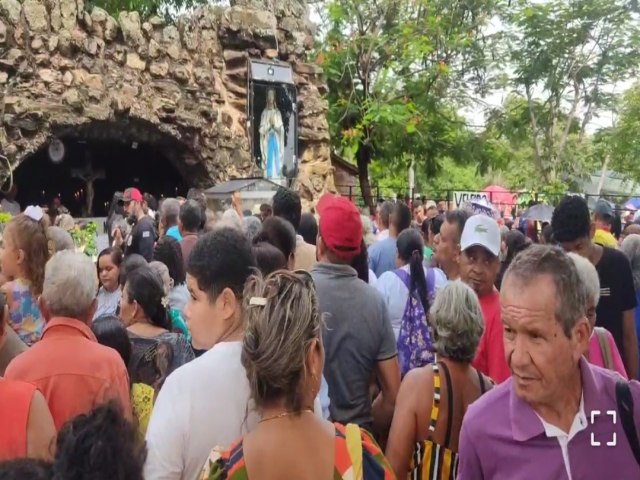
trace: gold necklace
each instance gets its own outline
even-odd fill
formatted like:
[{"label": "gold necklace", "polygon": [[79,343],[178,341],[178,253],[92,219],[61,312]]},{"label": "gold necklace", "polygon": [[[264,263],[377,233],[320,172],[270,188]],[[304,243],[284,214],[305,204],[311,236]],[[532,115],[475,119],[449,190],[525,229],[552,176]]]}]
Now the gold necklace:
[{"label": "gold necklace", "polygon": [[286,417],[303,413],[314,413],[313,409],[308,408],[300,411],[290,411],[284,412],[267,417],[260,420],[259,423],[267,422],[268,421]]}]

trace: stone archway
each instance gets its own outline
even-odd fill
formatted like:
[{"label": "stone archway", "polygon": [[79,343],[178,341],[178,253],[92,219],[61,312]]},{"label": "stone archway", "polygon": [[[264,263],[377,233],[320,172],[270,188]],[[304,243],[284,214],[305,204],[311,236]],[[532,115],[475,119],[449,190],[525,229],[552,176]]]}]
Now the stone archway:
[{"label": "stone archway", "polygon": [[56,135],[93,135],[102,133],[89,125],[104,125],[112,135],[134,135],[155,135],[172,145],[175,164],[192,186],[207,187],[230,178],[246,177],[257,173],[250,156],[246,131],[247,57],[278,59],[292,63],[298,92],[300,173],[297,184],[305,200],[313,203],[325,190],[334,190],[330,159],[326,101],[321,96],[327,92],[320,67],[304,62],[306,50],[312,46],[312,27],[308,21],[306,3],[302,0],[278,0],[269,3],[270,12],[259,2],[227,8],[206,8],[178,19],[177,25],[167,25],[158,16],[142,22],[137,12],[121,12],[117,21],[98,7],[87,13],[81,0],[0,0],[0,50],[6,52],[0,58],[0,149],[16,166]]},{"label": "stone archway", "polygon": [[13,178],[18,186],[18,200],[21,205],[47,204],[57,195],[74,216],[100,216],[105,214],[114,192],[133,186],[138,187],[141,191],[153,193],[158,197],[174,196],[185,193],[189,187],[197,185],[209,175],[203,165],[183,143],[149,123],[129,117],[106,121],[94,121],[79,125],[56,125],[52,130],[53,138],[61,142],[64,149],[64,157],[54,162],[48,150],[51,142],[46,141],[42,147],[26,157],[13,172]]}]

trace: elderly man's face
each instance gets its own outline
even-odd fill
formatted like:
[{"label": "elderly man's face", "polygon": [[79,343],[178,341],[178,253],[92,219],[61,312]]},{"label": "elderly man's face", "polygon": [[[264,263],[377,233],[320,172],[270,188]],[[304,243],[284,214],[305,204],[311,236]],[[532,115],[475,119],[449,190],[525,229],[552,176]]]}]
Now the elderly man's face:
[{"label": "elderly man's face", "polygon": [[502,286],[501,299],[501,315],[504,328],[504,343],[506,359],[512,372],[513,386],[515,393],[534,407],[538,405],[546,406],[562,401],[562,396],[567,386],[571,384],[575,375],[579,375],[578,362],[588,345],[590,331],[586,318],[579,319],[572,330],[570,338],[566,336],[555,315],[558,300],[552,278],[548,275],[538,275],[526,284],[519,279],[508,276]]},{"label": "elderly man's face", "polygon": [[499,258],[481,246],[475,246],[469,248],[463,252],[460,257],[460,274],[463,281],[472,288],[479,296],[483,296],[492,292],[500,267],[500,263]]}]

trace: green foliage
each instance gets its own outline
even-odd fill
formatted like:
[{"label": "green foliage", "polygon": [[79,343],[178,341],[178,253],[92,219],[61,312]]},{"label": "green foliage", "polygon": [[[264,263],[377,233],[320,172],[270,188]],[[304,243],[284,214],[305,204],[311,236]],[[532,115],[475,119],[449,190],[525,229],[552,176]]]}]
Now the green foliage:
[{"label": "green foliage", "polygon": [[87,255],[93,258],[98,255],[97,246],[97,224],[94,222],[89,222],[83,229],[77,226],[70,230],[69,232],[74,241],[76,247]]},{"label": "green foliage", "polygon": [[[371,161],[394,165],[395,171],[402,171],[409,157],[415,159],[419,168],[431,175],[436,174],[445,158],[468,162],[467,148],[477,147],[472,134],[457,113],[457,109],[468,100],[467,93],[471,91],[483,91],[491,80],[486,77],[487,54],[491,51],[489,38],[481,33],[494,7],[494,0],[477,0],[451,3],[445,0],[383,0],[375,2],[364,0],[331,0],[327,5],[326,37],[319,49],[317,62],[323,65],[329,85],[329,120],[334,146],[367,170]],[[368,187],[368,178],[360,178],[364,192]]]},{"label": "green foliage", "polygon": [[120,11],[138,11],[143,19],[145,19],[153,15],[157,15],[162,16],[168,19],[175,18],[179,12],[191,9],[200,5],[204,5],[216,2],[209,2],[206,0],[94,0],[87,3],[85,7],[89,12],[93,6],[100,7],[108,12],[117,19]]},{"label": "green foliage", "polygon": [[0,223],[3,227],[5,225],[11,220],[12,216],[10,213],[4,212],[0,212]]},{"label": "green foliage", "polygon": [[[532,110],[540,126],[554,123],[561,128],[555,128],[555,137],[563,135],[569,121],[566,115],[559,113],[556,119],[551,118],[545,106],[536,100],[530,102],[522,96],[514,94],[508,96],[501,108],[494,109],[487,117],[485,136],[502,141],[503,155],[491,157],[491,167],[501,173],[504,185],[512,189],[532,189],[549,193],[572,190],[577,182],[602,164],[602,157],[594,154],[591,138],[581,134],[575,127],[575,121],[570,125],[565,139],[566,151],[562,158],[561,168],[556,176],[546,178],[542,175],[540,163],[536,159],[536,152],[531,140],[535,135],[530,121]],[[553,142],[559,142],[560,138],[553,137]]]},{"label": "green foliage", "polygon": [[533,153],[532,160],[543,183],[551,183],[584,174],[584,166],[576,158],[590,159],[594,157],[579,151],[587,147],[582,144],[588,124],[599,111],[613,108],[614,98],[607,87],[634,76],[640,59],[640,25],[627,0],[552,0],[541,2],[534,0],[519,0],[503,11],[503,20],[508,27],[509,41],[505,43],[508,65],[513,69],[512,84],[527,108],[520,108],[520,114],[511,117],[518,120],[516,129],[507,123],[508,133],[523,138],[528,135]]},{"label": "green foliage", "polygon": [[611,150],[611,165],[613,170],[623,173],[630,179],[640,183],[640,84],[636,84],[624,94],[619,118],[615,128],[600,135],[599,144]]}]

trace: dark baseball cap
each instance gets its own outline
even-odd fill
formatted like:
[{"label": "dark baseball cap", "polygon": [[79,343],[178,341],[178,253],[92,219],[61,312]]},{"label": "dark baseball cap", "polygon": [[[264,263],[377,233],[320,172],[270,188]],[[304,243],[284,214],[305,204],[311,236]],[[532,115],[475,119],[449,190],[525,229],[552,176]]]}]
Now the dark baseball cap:
[{"label": "dark baseball cap", "polygon": [[610,203],[605,200],[601,199],[597,201],[594,209],[594,213],[595,213],[601,217],[605,218],[609,217],[609,218],[613,216],[613,209]]}]

